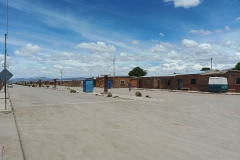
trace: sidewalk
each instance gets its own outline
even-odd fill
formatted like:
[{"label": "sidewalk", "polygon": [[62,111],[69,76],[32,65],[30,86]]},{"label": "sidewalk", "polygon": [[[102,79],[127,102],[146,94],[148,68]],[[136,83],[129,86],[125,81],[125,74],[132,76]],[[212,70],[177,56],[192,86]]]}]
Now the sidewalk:
[{"label": "sidewalk", "polygon": [[9,97],[8,93],[7,91],[6,98],[7,98],[6,101],[6,108],[5,105],[5,93],[3,89],[0,91],[0,114],[9,113],[13,112],[12,111]]},{"label": "sidewalk", "polygon": [[[6,98],[7,98],[6,101],[6,109],[5,106],[5,93],[3,89],[0,91],[0,115],[3,114],[7,114],[12,113],[11,106],[8,93],[7,91]],[[0,144],[0,160],[4,159],[3,158],[3,152],[4,148],[3,144]]]}]

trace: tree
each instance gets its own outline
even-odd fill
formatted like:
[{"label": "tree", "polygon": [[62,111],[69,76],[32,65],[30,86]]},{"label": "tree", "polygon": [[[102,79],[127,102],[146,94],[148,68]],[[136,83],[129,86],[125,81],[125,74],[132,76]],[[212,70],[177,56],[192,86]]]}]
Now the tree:
[{"label": "tree", "polygon": [[127,74],[130,76],[134,76],[138,77],[147,75],[147,71],[142,69],[143,68],[138,67],[134,67],[136,68],[132,68],[134,69],[132,70]]},{"label": "tree", "polygon": [[199,71],[209,71],[211,69],[208,67],[204,67]]},{"label": "tree", "polygon": [[240,70],[240,62],[238,62],[233,69],[234,70]]}]

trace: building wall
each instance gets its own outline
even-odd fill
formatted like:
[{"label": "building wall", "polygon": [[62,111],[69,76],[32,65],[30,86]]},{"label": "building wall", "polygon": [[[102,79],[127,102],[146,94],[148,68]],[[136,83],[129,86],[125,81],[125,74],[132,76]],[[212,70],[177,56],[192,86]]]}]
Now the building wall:
[{"label": "building wall", "polygon": [[236,79],[239,78],[240,78],[240,71],[230,71],[227,73],[228,83],[229,85],[228,86],[229,90],[227,91],[234,92],[240,92],[240,84],[236,84]]},{"label": "building wall", "polygon": [[[134,86],[134,88],[137,87],[137,79],[130,79],[130,77],[126,76],[121,76],[123,77],[118,76],[120,77],[114,77],[115,82],[115,83],[114,85],[113,78],[113,77],[108,77],[108,81],[112,81],[112,87],[115,88],[126,88],[128,87],[128,83],[131,82],[133,88]],[[96,87],[104,87],[104,77],[97,77],[96,80]],[[124,84],[120,84],[120,81],[124,81]]]}]

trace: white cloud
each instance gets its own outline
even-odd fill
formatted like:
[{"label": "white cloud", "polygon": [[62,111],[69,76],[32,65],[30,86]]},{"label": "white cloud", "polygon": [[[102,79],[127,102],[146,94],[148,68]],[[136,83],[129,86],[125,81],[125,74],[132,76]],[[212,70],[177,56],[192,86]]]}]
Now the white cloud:
[{"label": "white cloud", "polygon": [[63,52],[61,53],[55,54],[50,57],[50,60],[55,61],[66,60],[75,59],[75,54],[67,52]]},{"label": "white cloud", "polygon": [[159,52],[167,52],[169,48],[173,48],[174,46],[171,44],[167,42],[162,42],[159,44],[157,44],[153,46],[150,50],[150,52],[154,53]]},{"label": "white cloud", "polygon": [[198,43],[193,40],[184,39],[183,41],[182,39],[182,43],[185,47],[190,48],[194,48],[198,46]]},{"label": "white cloud", "polygon": [[108,45],[108,46],[104,43],[106,42],[102,42],[98,41],[97,43],[81,43],[75,46],[76,49],[82,48],[91,50],[92,51],[107,52],[115,52],[116,50],[116,48],[112,45]]},{"label": "white cloud", "polygon": [[227,30],[231,30],[229,26],[227,26],[223,27]]},{"label": "white cloud", "polygon": [[203,2],[202,0],[162,0],[165,2],[173,2],[175,7],[182,7],[186,8],[195,7],[199,5],[199,4]]},{"label": "white cloud", "polygon": [[199,44],[199,45],[196,51],[195,52],[195,53],[200,54],[206,54],[212,51],[212,49],[213,49],[211,45],[206,43],[202,43],[204,44]]},{"label": "white cloud", "polygon": [[229,40],[222,45],[225,46],[230,47],[232,44],[233,43]]},{"label": "white cloud", "polygon": [[132,44],[138,44],[140,43],[136,40],[134,40],[133,39]]},{"label": "white cloud", "polygon": [[159,41],[157,40],[152,39],[149,41],[156,43]]},{"label": "white cloud", "polygon": [[163,33],[159,33],[160,38],[161,37],[164,37],[164,34]]},{"label": "white cloud", "polygon": [[240,56],[240,52],[236,52],[235,55]]},{"label": "white cloud", "polygon": [[216,29],[215,31],[216,33],[220,33],[223,32],[219,29]]},{"label": "white cloud", "polygon": [[179,59],[179,55],[176,51],[172,50],[167,54],[167,56],[168,58],[173,59]]},{"label": "white cloud", "polygon": [[153,46],[150,50],[150,52],[154,52],[152,53],[159,52],[166,52],[169,50],[167,48],[160,44],[157,44]]},{"label": "white cloud", "polygon": [[240,52],[240,46],[237,50]]},{"label": "white cloud", "polygon": [[236,20],[239,21],[240,21],[240,17],[237,17]]},{"label": "white cloud", "polygon": [[39,53],[42,49],[37,45],[33,45],[28,43],[25,47],[23,47],[20,49],[15,51],[14,54],[19,56],[28,57],[34,55],[32,54],[36,54]]},{"label": "white cloud", "polygon": [[208,30],[204,31],[203,29],[198,29],[200,30],[191,30],[187,33],[195,34],[204,35],[208,35],[212,34],[212,32]]}]

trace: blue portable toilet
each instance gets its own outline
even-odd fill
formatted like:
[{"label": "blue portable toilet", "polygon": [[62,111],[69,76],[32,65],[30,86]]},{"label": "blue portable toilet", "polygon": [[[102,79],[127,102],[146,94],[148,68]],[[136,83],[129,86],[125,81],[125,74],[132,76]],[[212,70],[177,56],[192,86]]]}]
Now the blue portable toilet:
[{"label": "blue portable toilet", "polygon": [[111,89],[112,87],[112,81],[108,81],[108,89]]},{"label": "blue portable toilet", "polygon": [[94,86],[93,80],[83,80],[83,92],[93,92]]},{"label": "blue portable toilet", "polygon": [[209,77],[209,81],[208,86],[210,92],[227,92],[228,88],[228,84],[227,79],[226,77]]}]

